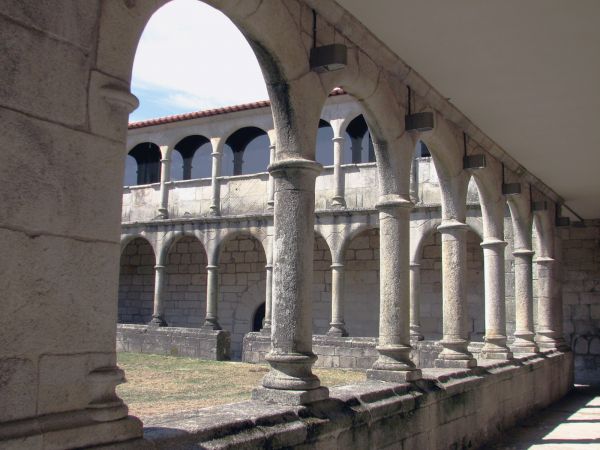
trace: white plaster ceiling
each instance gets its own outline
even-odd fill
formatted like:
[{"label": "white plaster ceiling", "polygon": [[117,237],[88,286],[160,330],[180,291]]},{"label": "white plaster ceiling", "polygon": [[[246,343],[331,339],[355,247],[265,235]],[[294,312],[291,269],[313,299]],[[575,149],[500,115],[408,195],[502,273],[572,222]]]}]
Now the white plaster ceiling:
[{"label": "white plaster ceiling", "polygon": [[565,199],[565,203],[586,219],[600,218],[600,0],[336,0],[365,25],[396,54],[417,71],[505,150]]}]

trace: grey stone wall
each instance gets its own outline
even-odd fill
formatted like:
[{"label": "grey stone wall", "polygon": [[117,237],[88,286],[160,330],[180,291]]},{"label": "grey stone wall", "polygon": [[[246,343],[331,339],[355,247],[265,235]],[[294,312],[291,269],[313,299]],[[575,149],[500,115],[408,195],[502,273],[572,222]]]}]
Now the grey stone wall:
[{"label": "grey stone wall", "polygon": [[206,311],[207,260],[206,253],[201,243],[195,237],[185,236],[174,243],[169,250],[165,263],[166,281],[164,312],[164,317],[169,326],[178,327],[198,327],[203,324]]},{"label": "grey stone wall", "polygon": [[155,260],[153,248],[145,239],[136,238],[127,245],[123,250],[120,261],[120,270],[118,300],[118,323],[146,324],[150,321],[153,310],[154,282],[154,272]]},{"label": "grey stone wall", "polygon": [[203,447],[236,449],[249,448],[264,448],[415,449],[456,449],[479,448],[504,430],[565,395],[572,387],[572,353],[554,353],[513,362],[492,363],[473,369],[423,369],[423,379],[417,383],[399,385],[390,383],[368,382],[330,388],[330,399],[303,406],[290,407],[251,401],[205,409],[189,414],[179,414],[146,423],[144,438],[159,449]]},{"label": "grey stone wall", "polygon": [[144,325],[118,324],[117,329],[116,347],[117,351],[181,356],[213,360],[230,360],[230,336],[229,332],[222,330],[217,331],[202,329],[167,327],[156,327]]},{"label": "grey stone wall", "polygon": [[572,347],[575,354],[575,378],[577,382],[600,384],[600,220],[586,222],[585,228],[573,226],[559,229],[562,240],[563,266],[563,286],[564,330],[567,341]]}]

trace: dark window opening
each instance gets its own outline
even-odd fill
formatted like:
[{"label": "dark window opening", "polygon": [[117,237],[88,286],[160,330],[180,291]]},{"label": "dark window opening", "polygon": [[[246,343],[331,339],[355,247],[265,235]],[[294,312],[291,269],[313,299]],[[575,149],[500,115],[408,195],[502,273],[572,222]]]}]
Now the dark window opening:
[{"label": "dark window opening", "polygon": [[247,127],[238,130],[229,137],[225,143],[225,147],[223,151],[223,157],[221,175],[225,176],[234,175],[240,175],[264,172],[266,171],[270,160],[269,149],[269,140],[265,131],[255,127]]},{"label": "dark window opening", "polygon": [[361,115],[352,120],[346,128],[346,132],[349,137],[349,147],[347,144],[344,153],[344,163],[348,163],[357,164],[376,161],[372,139],[366,122],[363,116]]},{"label": "dark window opening", "polygon": [[[187,180],[195,178],[201,178],[210,177],[212,169],[210,153],[212,152],[209,139],[203,136],[197,135],[192,135],[185,138],[178,142],[174,148],[171,164],[171,180]],[[176,152],[179,153],[180,158],[176,156]]]},{"label": "dark window opening", "polygon": [[254,314],[252,331],[257,332],[261,330],[263,326],[263,322],[265,317],[265,303],[262,303],[256,310]]},{"label": "dark window opening", "polygon": [[160,181],[160,167],[161,153],[159,147],[155,144],[148,142],[137,144],[128,154],[136,160],[137,166],[137,185],[156,183]]},{"label": "dark window opening", "polygon": [[317,133],[315,160],[324,166],[328,166],[333,165],[333,130],[328,122],[321,119],[319,122]]}]

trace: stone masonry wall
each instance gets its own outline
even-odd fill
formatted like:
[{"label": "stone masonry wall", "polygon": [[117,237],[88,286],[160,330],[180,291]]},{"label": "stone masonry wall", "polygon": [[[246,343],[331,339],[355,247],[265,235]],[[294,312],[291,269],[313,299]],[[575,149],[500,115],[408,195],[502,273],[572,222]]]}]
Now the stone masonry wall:
[{"label": "stone masonry wall", "polygon": [[253,238],[243,235],[239,235],[224,243],[220,257],[219,274],[220,281],[219,290],[219,320],[222,327],[231,333],[231,353],[232,359],[241,359],[241,354],[243,337],[247,333],[252,331],[253,320],[255,312],[260,305],[265,302],[266,272],[265,268],[266,262],[265,252],[260,242]]},{"label": "stone masonry wall", "polygon": [[169,326],[176,327],[188,327],[195,328],[201,326],[204,321],[206,308],[206,271],[207,259],[205,251],[200,241],[193,237],[185,236],[173,244],[168,253],[165,267],[166,277],[166,282],[164,312],[164,317]]},{"label": "stone masonry wall", "polygon": [[118,298],[118,323],[144,324],[151,320],[153,309],[154,281],[154,270],[155,260],[153,248],[145,239],[136,238],[127,245],[123,250],[120,261],[120,272]]},{"label": "stone masonry wall", "polygon": [[560,234],[562,238],[563,262],[563,295],[564,327],[565,337],[574,350],[575,356],[575,378],[577,382],[600,384],[600,220],[587,222],[585,227],[572,226],[560,229]]}]

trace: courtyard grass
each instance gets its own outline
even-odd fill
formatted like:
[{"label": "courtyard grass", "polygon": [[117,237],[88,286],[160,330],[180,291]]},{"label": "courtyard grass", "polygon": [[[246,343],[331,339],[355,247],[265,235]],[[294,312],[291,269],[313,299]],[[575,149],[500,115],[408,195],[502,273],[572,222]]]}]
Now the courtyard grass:
[{"label": "courtyard grass", "polygon": [[[117,387],[117,392],[130,408],[130,414],[139,417],[143,420],[205,407],[248,400],[251,392],[258,384],[268,370],[267,366],[237,362],[211,361],[180,357],[120,352],[118,356],[118,364],[125,371],[127,382]],[[314,369],[324,385],[329,387],[363,381],[366,375],[362,372],[339,369]]]}]

